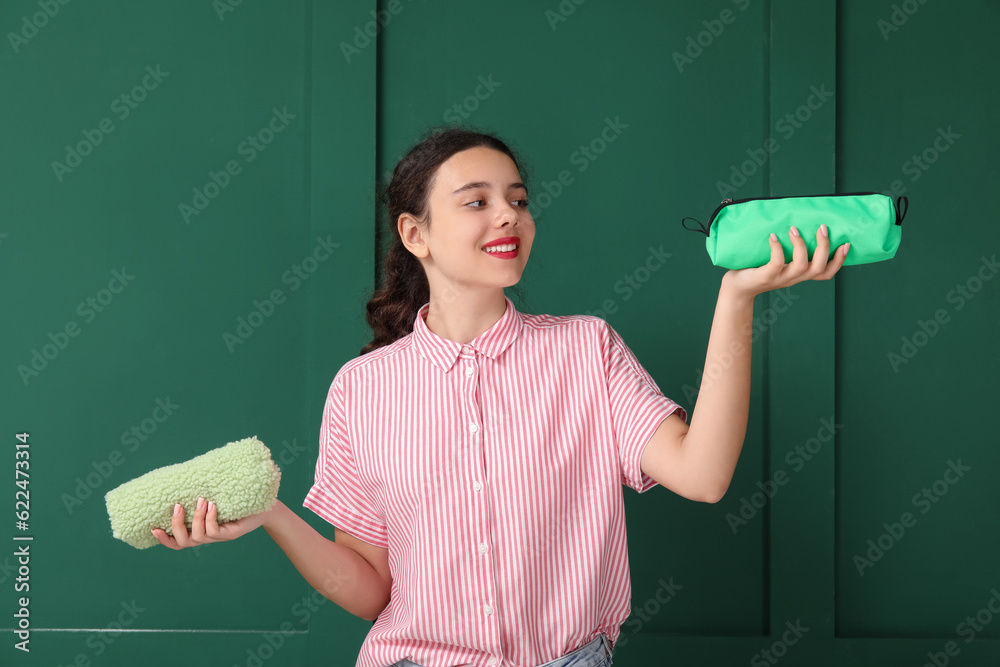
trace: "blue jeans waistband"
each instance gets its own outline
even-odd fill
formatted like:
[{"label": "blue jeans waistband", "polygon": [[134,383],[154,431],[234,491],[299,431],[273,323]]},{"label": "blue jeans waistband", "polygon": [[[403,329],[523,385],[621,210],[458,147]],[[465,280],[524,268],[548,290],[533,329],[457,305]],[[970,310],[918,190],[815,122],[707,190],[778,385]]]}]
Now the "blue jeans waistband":
[{"label": "blue jeans waistband", "polygon": [[[586,644],[561,657],[536,667],[611,667],[611,647],[610,642],[603,633]],[[404,658],[388,667],[422,667],[421,665]]]},{"label": "blue jeans waistband", "polygon": [[545,663],[538,667],[610,667],[611,649],[610,643],[603,633],[583,646],[555,660]]}]

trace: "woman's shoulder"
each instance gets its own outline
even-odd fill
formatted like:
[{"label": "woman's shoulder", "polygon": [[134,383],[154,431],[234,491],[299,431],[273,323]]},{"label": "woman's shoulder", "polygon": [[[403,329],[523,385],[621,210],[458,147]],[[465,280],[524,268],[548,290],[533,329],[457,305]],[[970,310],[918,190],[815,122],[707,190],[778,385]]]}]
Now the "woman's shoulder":
[{"label": "woman's shoulder", "polygon": [[602,326],[608,322],[603,319],[595,315],[565,315],[531,314],[522,313],[521,317],[525,324],[531,326],[541,328],[545,327],[549,328],[554,327],[589,327]]},{"label": "woman's shoulder", "polygon": [[545,314],[523,314],[522,319],[525,326],[530,329],[543,333],[555,333],[570,330],[576,330],[582,333],[599,333],[609,327],[607,321],[600,317],[586,314],[557,315]]},{"label": "woman's shoulder", "polygon": [[346,381],[353,377],[369,373],[381,366],[392,356],[403,353],[411,347],[413,334],[411,333],[387,345],[382,346],[344,362],[335,375],[333,380],[333,384]]}]

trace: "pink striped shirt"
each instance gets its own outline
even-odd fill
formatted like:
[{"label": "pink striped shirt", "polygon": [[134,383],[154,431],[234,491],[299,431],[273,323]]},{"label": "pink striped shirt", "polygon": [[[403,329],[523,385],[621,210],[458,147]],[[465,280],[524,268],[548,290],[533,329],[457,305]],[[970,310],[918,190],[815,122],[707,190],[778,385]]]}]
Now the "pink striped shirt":
[{"label": "pink striped shirt", "polygon": [[657,484],[640,470],[641,451],[660,423],[676,409],[686,422],[688,412],[664,395],[614,329],[603,319],[587,315],[561,316],[522,314],[505,295],[506,311],[493,326],[466,345],[437,336],[426,327],[427,303],[418,311],[412,334],[345,363],[332,381],[323,415],[315,481],[302,504],[332,524],[366,542],[386,548],[392,576],[391,599],[363,642],[357,667],[385,667],[405,657],[426,667],[451,667],[457,665],[533,667],[563,656],[604,632],[613,644],[630,612],[630,584],[622,485],[643,493]]}]

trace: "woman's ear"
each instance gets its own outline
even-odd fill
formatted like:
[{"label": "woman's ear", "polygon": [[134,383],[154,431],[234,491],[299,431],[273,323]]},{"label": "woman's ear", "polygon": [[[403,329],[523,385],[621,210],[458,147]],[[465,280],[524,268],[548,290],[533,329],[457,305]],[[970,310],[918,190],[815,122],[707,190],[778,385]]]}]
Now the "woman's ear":
[{"label": "woman's ear", "polygon": [[424,236],[426,225],[420,222],[409,213],[404,213],[399,216],[397,227],[403,245],[413,254],[418,258],[426,257],[429,253]]}]

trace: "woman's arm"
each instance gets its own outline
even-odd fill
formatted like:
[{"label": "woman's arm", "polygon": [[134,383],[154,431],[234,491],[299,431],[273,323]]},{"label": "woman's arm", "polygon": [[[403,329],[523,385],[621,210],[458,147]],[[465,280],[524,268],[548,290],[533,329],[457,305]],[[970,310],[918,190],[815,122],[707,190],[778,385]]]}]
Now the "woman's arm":
[{"label": "woman's arm", "polygon": [[714,503],[722,498],[729,486],[744,442],[748,419],[751,370],[751,340],[754,296],[733,289],[726,274],[723,278],[713,320],[699,394],[688,426],[675,412],[665,419],[657,429],[644,449],[640,463],[642,471],[670,490],[692,500]]},{"label": "woman's arm", "polygon": [[687,498],[713,503],[721,500],[730,485],[745,437],[749,408],[753,303],[757,294],[789,286],[804,280],[831,280],[843,265],[849,244],[844,244],[829,261],[829,238],[824,224],[817,233],[817,247],[810,262],[804,240],[796,233],[790,232],[793,248],[793,260],[786,265],[781,244],[773,234],[769,240],[772,254],[770,263],[760,267],[728,271],[723,277],[711,331],[701,386],[689,428],[674,412],[662,422],[644,448],[640,463],[641,469],[660,484]]},{"label": "woman's arm", "polygon": [[172,521],[172,536],[162,529],[153,529],[153,533],[163,546],[177,550],[204,544],[233,540],[262,526],[282,549],[302,576],[320,593],[349,612],[367,620],[375,620],[389,602],[392,581],[387,558],[388,550],[365,542],[335,528],[336,542],[327,539],[277,499],[270,510],[221,524],[217,522],[218,509],[214,504],[200,500],[193,515],[190,533],[186,526],[183,506],[177,504]]},{"label": "woman's arm", "polygon": [[266,514],[263,527],[285,553],[302,576],[320,593],[349,612],[367,620],[374,621],[387,605],[390,597],[391,581],[386,557],[387,549],[369,545],[343,532],[338,532],[338,542],[327,539],[278,500],[275,507]]}]

